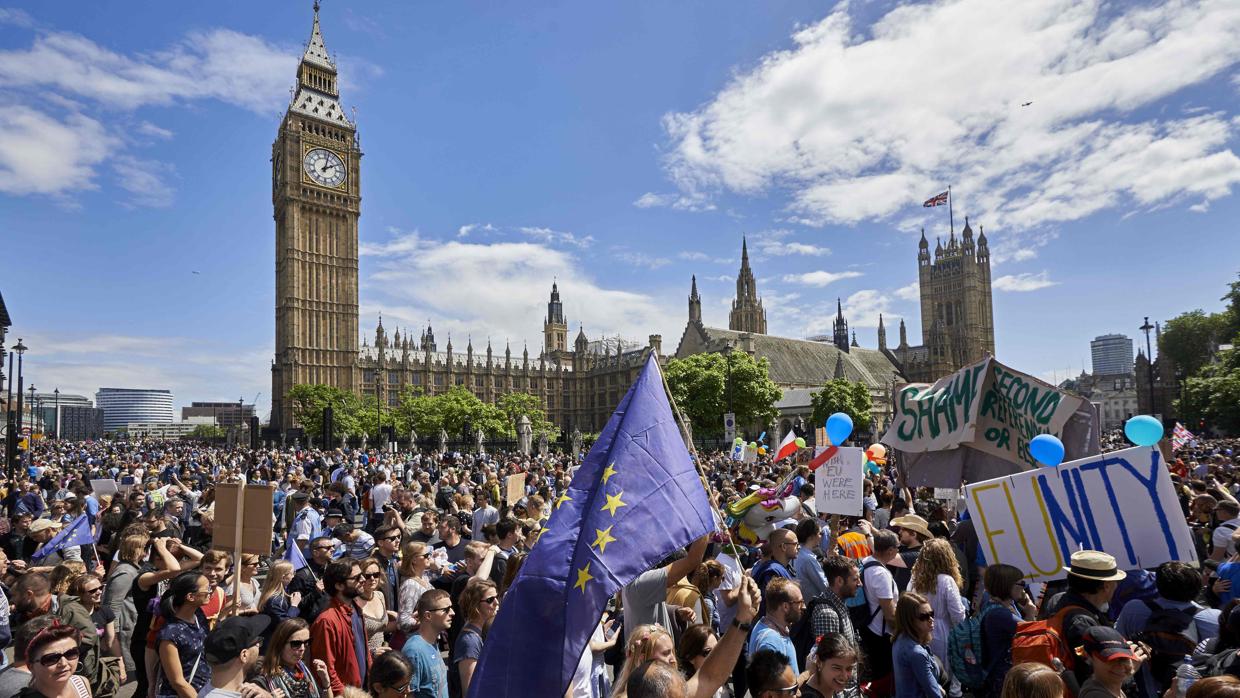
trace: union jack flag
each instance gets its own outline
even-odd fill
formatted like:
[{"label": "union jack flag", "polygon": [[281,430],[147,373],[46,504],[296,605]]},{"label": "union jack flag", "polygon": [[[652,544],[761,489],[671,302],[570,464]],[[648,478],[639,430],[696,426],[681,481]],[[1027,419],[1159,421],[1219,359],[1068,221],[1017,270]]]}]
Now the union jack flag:
[{"label": "union jack flag", "polygon": [[1172,449],[1176,450],[1195,440],[1195,436],[1180,423],[1176,421],[1172,435]]},{"label": "union jack flag", "polygon": [[923,203],[923,207],[935,207],[940,205],[944,205],[948,203],[949,192],[945,191],[927,200]]}]

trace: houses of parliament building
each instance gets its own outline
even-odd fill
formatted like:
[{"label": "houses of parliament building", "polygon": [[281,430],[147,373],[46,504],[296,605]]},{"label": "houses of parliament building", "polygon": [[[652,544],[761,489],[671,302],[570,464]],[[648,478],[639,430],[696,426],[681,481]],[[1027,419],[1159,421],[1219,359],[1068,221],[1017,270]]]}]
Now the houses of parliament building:
[{"label": "houses of parliament building", "polygon": [[[298,384],[324,384],[352,391],[367,401],[396,405],[402,391],[410,387],[434,395],[460,385],[489,403],[506,393],[520,390],[540,397],[549,420],[565,431],[598,432],[641,370],[647,350],[662,354],[661,337],[652,333],[644,346],[590,340],[581,328],[570,346],[559,286],[552,282],[543,325],[543,347],[532,358],[527,347],[514,357],[511,347],[454,347],[450,337],[441,348],[430,325],[417,333],[386,330],[380,318],[371,340],[360,341],[358,301],[361,150],[356,127],[341,107],[336,64],[324,45],[316,3],[310,38],[298,66],[296,88],[272,146],[272,198],[275,227],[275,355],[272,365],[272,427],[283,430],[296,426],[287,393]],[[911,347],[901,320],[898,345],[889,346],[880,316],[877,350],[859,347],[838,303],[832,338],[819,340],[768,336],[766,318],[744,242],[728,329],[706,327],[695,279],[691,281],[687,323],[674,355],[741,350],[769,360],[771,379],[783,389],[816,388],[837,377],[866,383],[875,402],[875,412],[888,411],[891,392],[899,383],[931,381],[994,352],[989,253],[984,232],[975,240],[967,222],[959,242],[953,233],[947,245],[937,244],[933,258],[923,233],[918,256],[923,343]]]}]

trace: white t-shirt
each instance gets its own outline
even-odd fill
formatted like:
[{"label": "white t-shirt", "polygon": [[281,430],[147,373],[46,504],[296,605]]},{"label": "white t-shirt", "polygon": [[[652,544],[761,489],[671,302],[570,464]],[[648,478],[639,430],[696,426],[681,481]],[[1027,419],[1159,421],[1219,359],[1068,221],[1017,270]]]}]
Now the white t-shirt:
[{"label": "white t-shirt", "polygon": [[716,607],[719,617],[721,632],[725,632],[730,626],[736,615],[739,603],[729,607],[724,600],[724,593],[740,586],[743,573],[742,567],[738,560],[729,554],[721,553],[715,559],[724,567],[723,580],[714,593],[716,598]]},{"label": "white t-shirt", "polygon": [[393,488],[391,484],[385,482],[372,487],[371,492],[372,512],[377,515],[383,515],[383,506],[387,504],[390,500]]},{"label": "white t-shirt", "polygon": [[[880,600],[890,599],[895,600],[899,595],[896,584],[891,574],[882,564],[864,570],[863,576],[866,596],[870,613],[874,616],[868,626],[871,631],[877,635],[890,634],[891,628],[887,627],[885,619],[879,605]],[[875,560],[871,555],[863,559],[862,564]]]},{"label": "white t-shirt", "polygon": [[1225,522],[1214,529],[1212,536],[1212,542],[1215,549],[1222,547],[1225,548],[1228,556],[1235,554],[1236,548],[1231,539],[1232,535],[1240,528],[1240,518],[1236,518]]}]

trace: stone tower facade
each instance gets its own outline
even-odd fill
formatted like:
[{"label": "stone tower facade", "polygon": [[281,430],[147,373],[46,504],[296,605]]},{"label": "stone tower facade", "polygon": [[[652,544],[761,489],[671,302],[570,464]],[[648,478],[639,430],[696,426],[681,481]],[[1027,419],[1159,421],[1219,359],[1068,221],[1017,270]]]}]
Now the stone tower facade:
[{"label": "stone tower facade", "polygon": [[736,283],[736,298],[733,300],[729,317],[729,330],[760,334],[767,334],[767,321],[761,298],[757,295],[755,278],[750,267],[747,251],[747,243],[743,237],[742,248],[742,260]]},{"label": "stone tower facade", "polygon": [[293,427],[292,410],[285,397],[295,384],[324,384],[355,391],[355,370],[358,353],[358,220],[360,213],[360,161],[362,154],[355,126],[340,105],[336,64],[324,46],[316,2],[311,34],[298,67],[296,89],[272,147],[272,197],[276,235],[275,352],[272,368],[272,425],[281,428]]},{"label": "stone tower facade", "polygon": [[567,337],[568,327],[564,317],[562,304],[557,284],[554,280],[547,308],[547,313],[544,323],[544,354],[557,358],[568,353]]},{"label": "stone tower facade", "polygon": [[921,314],[922,345],[914,348],[908,345],[903,321],[900,328],[900,345],[892,353],[897,357],[907,378],[915,382],[929,382],[995,353],[990,259],[987,238],[980,227],[976,243],[967,217],[961,240],[957,241],[953,231],[946,247],[938,240],[932,258],[924,230],[919,245],[918,261]]},{"label": "stone tower facade", "polygon": [[837,315],[833,322],[833,344],[841,351],[847,353],[850,347],[849,340],[848,325],[842,311],[842,303],[841,299],[837,298]]}]

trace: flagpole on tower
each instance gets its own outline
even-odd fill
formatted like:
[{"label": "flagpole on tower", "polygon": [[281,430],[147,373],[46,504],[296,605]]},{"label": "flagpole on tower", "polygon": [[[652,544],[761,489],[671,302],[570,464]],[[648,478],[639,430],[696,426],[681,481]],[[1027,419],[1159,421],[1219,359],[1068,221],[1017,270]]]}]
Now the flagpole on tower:
[{"label": "flagpole on tower", "polygon": [[949,185],[947,189],[948,196],[949,212],[949,224],[950,232],[954,233],[954,218],[952,205],[951,198],[951,186]]}]

